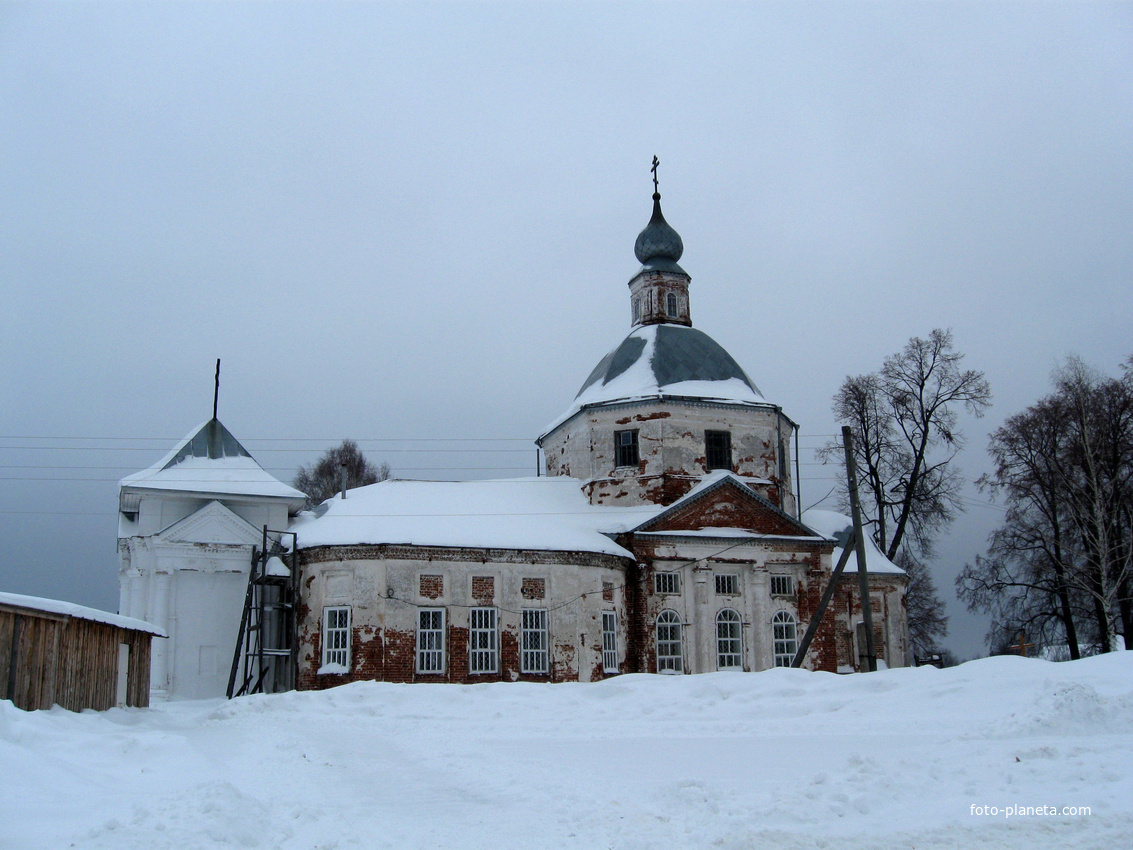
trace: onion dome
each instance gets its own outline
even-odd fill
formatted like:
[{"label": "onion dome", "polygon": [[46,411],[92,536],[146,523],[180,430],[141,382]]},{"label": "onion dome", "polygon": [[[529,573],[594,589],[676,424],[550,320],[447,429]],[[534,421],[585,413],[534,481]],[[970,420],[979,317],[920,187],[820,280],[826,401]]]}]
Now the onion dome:
[{"label": "onion dome", "polygon": [[659,191],[653,194],[653,212],[650,221],[637,237],[635,244],[635,255],[643,265],[643,271],[648,270],[671,272],[688,275],[677,263],[683,253],[683,242],[679,234],[666,222],[661,209]]}]

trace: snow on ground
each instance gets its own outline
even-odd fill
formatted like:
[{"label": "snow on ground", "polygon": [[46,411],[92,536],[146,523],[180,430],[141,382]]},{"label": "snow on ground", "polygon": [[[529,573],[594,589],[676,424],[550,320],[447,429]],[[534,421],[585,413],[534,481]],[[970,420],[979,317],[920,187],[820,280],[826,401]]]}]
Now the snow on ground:
[{"label": "snow on ground", "polygon": [[[153,708],[76,713],[60,710],[26,713],[0,701],[0,848],[184,848],[207,847],[318,848],[752,848],[935,848],[1130,847],[1133,838],[1133,652],[1066,663],[1014,658],[985,659],[947,670],[902,669],[849,677],[782,669],[757,674],[723,673],[684,677],[632,675],[596,684],[398,685],[360,682],[323,692],[164,704]],[[1008,806],[1089,807],[1089,814],[1005,814]],[[999,815],[972,813],[979,806],[998,807]]]}]

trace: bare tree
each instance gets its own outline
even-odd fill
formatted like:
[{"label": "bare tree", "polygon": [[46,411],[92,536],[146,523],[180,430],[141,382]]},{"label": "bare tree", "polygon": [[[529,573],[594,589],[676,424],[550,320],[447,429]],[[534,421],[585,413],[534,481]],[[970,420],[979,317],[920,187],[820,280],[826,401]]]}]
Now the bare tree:
[{"label": "bare tree", "polygon": [[[833,399],[835,418],[852,429],[861,490],[863,520],[881,551],[891,560],[911,570],[907,600],[911,639],[925,653],[946,633],[947,623],[944,607],[924,561],[933,555],[935,539],[962,508],[959,497],[963,480],[952,463],[965,442],[957,423],[960,409],[981,417],[991,401],[990,387],[982,372],[960,368],[964,355],[954,349],[951,331],[934,329],[926,339],[913,336],[900,352],[886,358],[879,372],[846,378]],[[835,460],[845,466],[841,443],[831,443],[819,453],[824,460]],[[841,505],[846,508],[849,499],[843,482]]]},{"label": "bare tree", "polygon": [[908,588],[906,594],[907,617],[910,640],[918,657],[924,657],[936,651],[937,641],[946,635],[948,619],[943,601],[939,596],[929,568],[921,561],[911,556],[906,549],[900,549],[894,562],[908,574]]},{"label": "bare tree", "polygon": [[1109,651],[1117,634],[1124,633],[1126,648],[1133,646],[1133,446],[1133,358],[1126,364],[1123,378],[1108,380],[1073,357],[1054,376],[1055,392],[1010,419],[992,435],[989,451],[996,462],[996,471],[980,483],[1005,502],[1005,524],[991,535],[987,555],[966,566],[957,579],[958,594],[971,608],[992,614],[994,624],[988,640],[1002,640],[1005,634],[1022,631],[1049,644],[1066,643],[1071,659],[1091,651]]},{"label": "bare tree", "polygon": [[352,489],[389,479],[391,472],[389,464],[384,462],[376,465],[366,458],[354,440],[344,439],[340,445],[327,450],[316,463],[299,467],[291,485],[306,494],[310,504],[316,505],[335,495],[341,488],[343,464],[346,472],[346,489]]},{"label": "bare tree", "polygon": [[[962,508],[958,497],[963,480],[951,464],[965,442],[957,423],[960,408],[980,418],[990,403],[992,393],[982,371],[960,369],[964,355],[954,349],[951,332],[935,328],[926,339],[912,337],[902,351],[887,358],[879,372],[845,379],[832,404],[837,419],[852,428],[859,473],[868,496],[861,506],[876,543],[892,561],[904,544],[922,557],[931,557],[935,538]],[[841,443],[832,443],[821,451],[825,459],[841,459]]]}]

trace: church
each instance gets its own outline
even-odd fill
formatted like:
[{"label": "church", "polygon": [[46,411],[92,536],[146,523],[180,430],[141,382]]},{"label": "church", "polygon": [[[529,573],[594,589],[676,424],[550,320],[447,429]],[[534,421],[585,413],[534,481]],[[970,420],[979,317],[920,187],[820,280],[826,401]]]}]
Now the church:
[{"label": "church", "polygon": [[[318,689],[358,680],[406,682],[594,681],[625,673],[685,674],[789,667],[831,575],[845,518],[825,511],[800,512],[793,464],[798,426],[712,337],[693,327],[682,239],[664,218],[655,184],[652,216],[633,247],[641,267],[628,282],[630,331],[592,370],[566,409],[536,438],[545,474],[522,479],[454,482],[391,480],[341,493],[311,510],[302,510],[304,495],[269,476],[214,417],[154,467],[123,480],[120,495],[121,612],[153,622],[169,633],[169,646],[153,662],[153,688],[166,696],[216,696],[238,641],[252,552],[264,528],[287,529],[291,576],[296,589],[288,681],[301,689]],[[865,641],[858,578],[852,564],[843,574],[802,666],[841,673],[864,669]],[[909,664],[905,574],[872,548],[867,559],[876,655],[890,667]]]}]

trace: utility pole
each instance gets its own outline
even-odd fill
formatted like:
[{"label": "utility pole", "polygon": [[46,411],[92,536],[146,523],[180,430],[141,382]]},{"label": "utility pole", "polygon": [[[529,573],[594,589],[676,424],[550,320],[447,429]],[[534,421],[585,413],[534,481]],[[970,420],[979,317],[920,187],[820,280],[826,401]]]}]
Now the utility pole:
[{"label": "utility pole", "polygon": [[869,672],[875,672],[877,667],[872,616],[872,606],[868,580],[864,538],[862,528],[852,433],[849,426],[843,426],[842,430],[849,492],[855,541],[863,622],[865,627],[866,652]]}]

